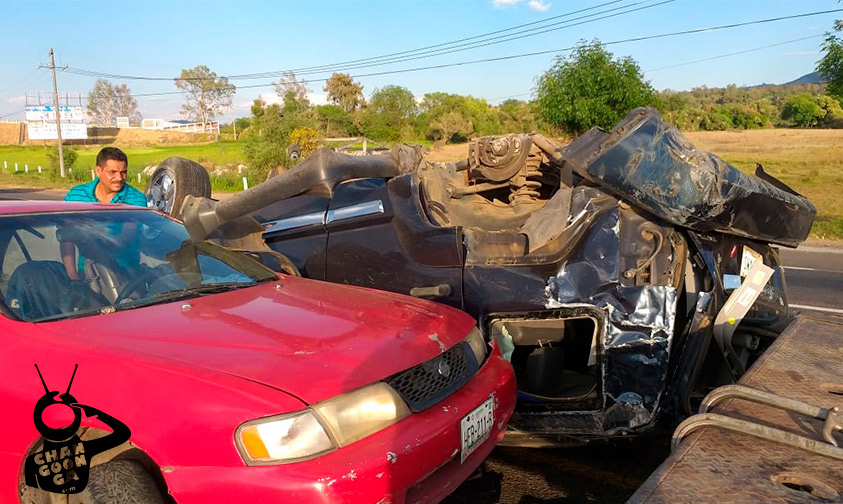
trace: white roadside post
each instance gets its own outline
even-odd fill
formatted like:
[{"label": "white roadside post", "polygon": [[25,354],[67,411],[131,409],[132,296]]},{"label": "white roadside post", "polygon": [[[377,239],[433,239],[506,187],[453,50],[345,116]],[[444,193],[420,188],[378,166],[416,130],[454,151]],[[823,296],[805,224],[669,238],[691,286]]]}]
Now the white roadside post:
[{"label": "white roadside post", "polygon": [[242,177],[243,185],[244,190],[248,190],[248,182],[246,177]]}]

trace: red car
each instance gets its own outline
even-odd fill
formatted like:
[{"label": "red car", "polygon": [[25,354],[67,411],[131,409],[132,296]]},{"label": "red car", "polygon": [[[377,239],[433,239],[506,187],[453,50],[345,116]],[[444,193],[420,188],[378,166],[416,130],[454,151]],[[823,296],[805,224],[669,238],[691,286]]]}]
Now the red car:
[{"label": "red car", "polygon": [[[180,223],[154,211],[118,205],[39,202],[0,202],[0,327],[5,343],[0,359],[3,441],[0,450],[0,501],[44,502],[51,493],[80,493],[92,502],[111,502],[130,495],[134,502],[434,502],[443,498],[475,470],[502,436],[515,404],[514,374],[498,349],[484,341],[471,317],[449,307],[394,294],[280,275],[244,254],[206,242],[193,243]],[[80,280],[67,276],[74,265]]]}]

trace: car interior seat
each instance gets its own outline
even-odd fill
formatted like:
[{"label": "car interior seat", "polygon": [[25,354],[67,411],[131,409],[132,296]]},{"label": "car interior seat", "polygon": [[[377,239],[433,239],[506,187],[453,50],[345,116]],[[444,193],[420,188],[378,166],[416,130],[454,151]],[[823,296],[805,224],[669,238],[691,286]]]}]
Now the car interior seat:
[{"label": "car interior seat", "polygon": [[15,314],[25,320],[35,320],[81,310],[85,311],[108,305],[106,299],[101,295],[92,291],[86,282],[76,286],[72,284],[68,277],[63,264],[57,261],[28,261],[17,267],[9,278],[7,296],[9,307]]},{"label": "car interior seat", "polygon": [[70,282],[64,267],[59,261],[27,261],[16,268],[9,279],[7,295],[9,301],[10,309],[17,315],[26,320],[45,318],[63,313],[62,303],[69,300],[68,291]]}]

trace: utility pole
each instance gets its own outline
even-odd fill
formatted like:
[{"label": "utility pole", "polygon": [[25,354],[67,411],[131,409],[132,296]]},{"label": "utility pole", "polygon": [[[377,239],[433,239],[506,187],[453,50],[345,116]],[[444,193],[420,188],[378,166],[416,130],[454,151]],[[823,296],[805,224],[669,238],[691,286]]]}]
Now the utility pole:
[{"label": "utility pole", "polygon": [[54,54],[52,47],[49,52],[51,60],[52,80],[53,84],[54,100],[56,119],[56,124],[58,144],[58,153],[60,169],[60,174],[62,178],[66,177],[65,167],[63,153],[63,149],[61,133],[60,118],[59,102],[57,88]]}]

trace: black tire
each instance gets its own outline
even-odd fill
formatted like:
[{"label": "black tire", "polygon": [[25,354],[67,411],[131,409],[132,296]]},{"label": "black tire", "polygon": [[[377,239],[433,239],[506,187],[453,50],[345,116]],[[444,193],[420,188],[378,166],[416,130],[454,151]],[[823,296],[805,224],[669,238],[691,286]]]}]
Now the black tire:
[{"label": "black tire", "polygon": [[89,481],[85,491],[89,499],[90,504],[120,503],[133,504],[161,504],[165,502],[153,478],[140,463],[132,460],[114,460],[105,464],[97,466],[91,468]]},{"label": "black tire", "polygon": [[147,200],[149,206],[172,216],[181,220],[181,207],[186,195],[211,198],[211,187],[209,174],[201,165],[188,159],[177,157],[171,157],[164,160],[158,167],[150,178],[146,190]]}]

